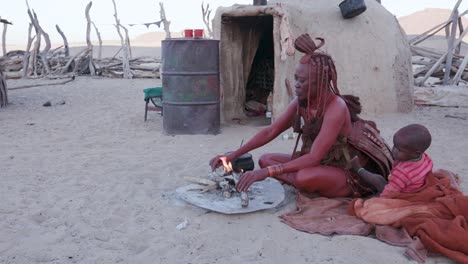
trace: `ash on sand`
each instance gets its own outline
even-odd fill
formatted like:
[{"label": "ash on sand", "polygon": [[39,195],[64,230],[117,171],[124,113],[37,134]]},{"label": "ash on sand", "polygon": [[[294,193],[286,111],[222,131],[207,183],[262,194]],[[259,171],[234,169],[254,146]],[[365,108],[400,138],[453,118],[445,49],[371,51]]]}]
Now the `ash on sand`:
[{"label": "ash on sand", "polygon": [[254,212],[256,211],[273,208],[280,204],[285,199],[284,187],[276,180],[268,177],[266,180],[254,183],[249,190],[249,204],[246,208],[241,206],[241,202],[240,193],[234,192],[231,198],[224,198],[221,191],[217,189],[203,192],[196,190],[193,190],[200,186],[196,184],[192,184],[178,188],[176,191],[177,196],[181,199],[189,203],[199,207],[225,214],[237,214]]}]

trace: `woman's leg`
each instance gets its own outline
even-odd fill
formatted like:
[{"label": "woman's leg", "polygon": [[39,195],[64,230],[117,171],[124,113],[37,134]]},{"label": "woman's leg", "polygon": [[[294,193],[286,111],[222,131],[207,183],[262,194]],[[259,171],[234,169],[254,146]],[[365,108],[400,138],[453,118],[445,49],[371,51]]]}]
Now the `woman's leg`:
[{"label": "woman's leg", "polygon": [[[259,162],[259,166],[262,168],[273,165],[285,163],[291,161],[291,155],[286,154],[274,153],[268,153],[270,154],[265,154],[260,157]],[[284,183],[288,184],[294,186],[295,186],[295,181],[296,173],[288,173],[286,174],[279,175],[274,178]]]},{"label": "woman's leg", "polygon": [[289,162],[291,159],[291,155],[278,153],[267,153],[269,154],[264,154],[260,157],[258,162],[260,167],[263,168],[264,168],[268,166],[279,164]]},{"label": "woman's leg", "polygon": [[[352,191],[347,182],[347,178],[344,169],[330,166],[318,166],[316,167],[306,168],[295,173],[289,173],[275,176],[276,179],[293,186],[297,189],[308,192],[316,192],[323,196],[330,197],[347,197],[351,195]],[[262,168],[269,166],[287,162],[291,160],[291,155],[275,153],[271,153],[262,155],[259,160],[259,166]]]},{"label": "woman's leg", "polygon": [[346,197],[351,196],[352,192],[350,187],[347,182],[347,177],[344,169],[330,166],[315,166],[317,167],[306,168],[301,170],[295,175],[294,184],[293,184],[296,189],[308,192],[318,192],[321,196],[330,197]]}]

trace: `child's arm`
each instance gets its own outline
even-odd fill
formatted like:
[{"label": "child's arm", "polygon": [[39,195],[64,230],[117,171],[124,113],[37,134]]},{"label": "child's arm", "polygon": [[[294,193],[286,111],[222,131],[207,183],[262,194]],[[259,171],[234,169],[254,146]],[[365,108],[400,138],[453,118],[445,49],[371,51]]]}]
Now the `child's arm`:
[{"label": "child's arm", "polygon": [[372,186],[377,190],[377,193],[381,193],[386,185],[387,185],[387,181],[385,179],[382,175],[372,173],[368,171],[361,166],[357,157],[354,157],[351,161],[352,166],[354,171],[360,176],[363,181]]}]

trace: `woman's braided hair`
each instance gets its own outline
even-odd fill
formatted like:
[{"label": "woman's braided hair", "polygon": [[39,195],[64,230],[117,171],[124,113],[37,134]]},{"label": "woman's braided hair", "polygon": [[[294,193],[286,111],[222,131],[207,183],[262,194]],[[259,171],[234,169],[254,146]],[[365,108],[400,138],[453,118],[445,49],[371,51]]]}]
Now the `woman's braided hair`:
[{"label": "woman's braided hair", "polygon": [[295,44],[295,48],[299,51],[306,54],[301,58],[300,63],[308,65],[308,72],[309,80],[315,75],[317,87],[316,86],[317,93],[315,98],[311,98],[311,94],[312,88],[310,80],[309,82],[307,101],[307,111],[311,105],[311,99],[316,99],[315,104],[317,108],[317,117],[322,117],[324,113],[327,104],[333,94],[340,96],[340,93],[337,86],[337,73],[334,62],[331,56],[318,49],[325,44],[324,38],[315,38],[320,42],[317,46],[309,35],[310,34],[303,34],[296,39]]}]

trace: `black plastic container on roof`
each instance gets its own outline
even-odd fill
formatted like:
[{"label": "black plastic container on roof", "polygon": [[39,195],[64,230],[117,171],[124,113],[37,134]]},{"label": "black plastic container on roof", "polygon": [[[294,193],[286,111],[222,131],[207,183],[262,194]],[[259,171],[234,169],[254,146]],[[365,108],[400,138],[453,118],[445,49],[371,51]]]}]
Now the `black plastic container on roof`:
[{"label": "black plastic container on roof", "polygon": [[367,8],[364,0],[343,0],[339,5],[343,18],[348,19],[355,17],[366,11]]}]

